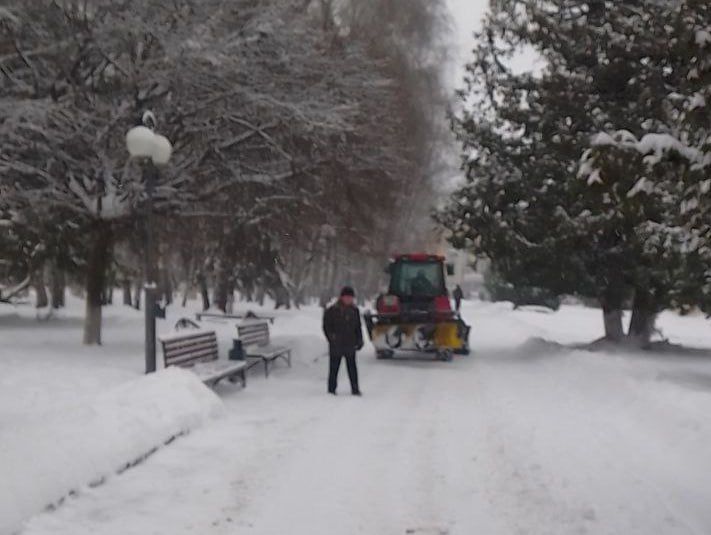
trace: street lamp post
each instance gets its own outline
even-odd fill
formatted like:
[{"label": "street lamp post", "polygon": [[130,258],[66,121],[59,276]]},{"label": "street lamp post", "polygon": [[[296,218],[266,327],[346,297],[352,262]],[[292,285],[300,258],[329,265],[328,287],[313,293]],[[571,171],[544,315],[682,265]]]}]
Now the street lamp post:
[{"label": "street lamp post", "polygon": [[143,174],[147,197],[146,202],[146,232],[145,240],[146,282],[144,288],[145,314],[145,373],[151,373],[156,371],[156,318],[157,286],[153,251],[154,247],[153,232],[153,196],[157,169],[149,159],[143,166]]},{"label": "street lamp post", "polygon": [[[172,153],[172,146],[167,138],[157,134],[150,128],[146,126],[136,126],[126,133],[126,146],[131,157],[141,160],[143,164],[143,175],[146,192],[146,246],[145,257],[146,261],[145,306],[145,373],[153,373],[156,369],[156,301],[157,288],[154,262],[153,217],[153,198],[158,171],[158,166],[168,164]],[[155,119],[151,113],[147,112],[142,119],[145,124],[150,119],[154,125]]]}]

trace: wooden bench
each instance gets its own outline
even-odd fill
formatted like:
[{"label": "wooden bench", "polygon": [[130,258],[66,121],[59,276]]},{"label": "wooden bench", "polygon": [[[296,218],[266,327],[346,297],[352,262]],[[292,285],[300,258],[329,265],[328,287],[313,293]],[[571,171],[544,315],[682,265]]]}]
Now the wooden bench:
[{"label": "wooden bench", "polygon": [[178,331],[192,329],[198,329],[196,330],[202,329],[200,325],[194,321],[188,318],[180,318],[176,323],[174,327],[175,331]]},{"label": "wooden bench", "polygon": [[270,365],[280,358],[286,361],[289,367],[291,367],[291,349],[287,347],[272,345],[270,342],[269,325],[266,321],[247,321],[237,325],[238,336],[247,359],[253,359],[250,368],[261,361],[264,365],[265,376],[269,376]]},{"label": "wooden bench", "polygon": [[226,314],[207,312],[197,312],[195,315],[197,321],[203,321],[203,319],[214,320],[245,320],[254,319],[267,320],[273,324],[276,316],[259,316],[252,312],[249,311],[244,314]]},{"label": "wooden bench", "polygon": [[163,351],[165,367],[176,366],[191,369],[206,384],[213,386],[225,377],[234,383],[240,377],[243,387],[246,386],[246,379],[247,363],[243,361],[231,361],[219,360],[219,354],[216,333],[212,331],[195,331],[187,333],[178,333],[161,337],[160,339]]}]

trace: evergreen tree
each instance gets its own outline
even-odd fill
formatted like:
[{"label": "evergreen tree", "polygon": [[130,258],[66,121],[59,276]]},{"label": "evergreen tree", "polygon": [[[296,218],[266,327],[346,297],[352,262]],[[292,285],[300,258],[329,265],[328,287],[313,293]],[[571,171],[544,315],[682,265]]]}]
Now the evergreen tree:
[{"label": "evergreen tree", "polygon": [[[635,310],[630,332],[647,342],[656,312],[671,305],[688,265],[677,232],[681,220],[677,211],[683,199],[679,168],[669,164],[650,173],[643,154],[630,159],[617,147],[610,151],[600,149],[665,131],[670,110],[664,98],[683,76],[668,43],[680,38],[680,28],[665,24],[674,8],[654,2],[640,1],[500,1],[493,2],[467,73],[466,109],[453,123],[464,146],[467,181],[440,218],[452,231],[453,242],[490,257],[497,272],[513,285],[532,285],[560,293],[578,294],[599,299],[605,314],[606,337],[617,340],[623,336],[620,311],[627,297],[634,296]],[[542,72],[516,72],[509,66],[511,58],[522,51],[533,51],[544,64]]]}]

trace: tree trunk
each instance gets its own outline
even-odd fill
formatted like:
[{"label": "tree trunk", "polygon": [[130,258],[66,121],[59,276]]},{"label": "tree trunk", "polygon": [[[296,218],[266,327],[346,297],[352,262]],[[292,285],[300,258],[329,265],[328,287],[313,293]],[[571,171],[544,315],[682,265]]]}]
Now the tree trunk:
[{"label": "tree trunk", "polygon": [[339,283],[342,279],[340,272],[340,257],[338,251],[338,244],[334,244],[333,248],[333,252],[330,281],[329,286],[332,294],[337,294],[339,290]]},{"label": "tree trunk", "polygon": [[185,280],[183,284],[182,293],[181,304],[182,308],[186,307],[190,292],[191,288],[191,286],[189,280]]},{"label": "tree trunk", "polygon": [[162,261],[159,270],[159,292],[158,297],[166,306],[172,304],[173,300],[173,285],[172,276],[170,271]]},{"label": "tree trunk", "polygon": [[174,297],[173,293],[174,291],[174,286],[172,277],[170,271],[166,271],[165,297],[165,305],[172,305]]},{"label": "tree trunk", "polygon": [[41,267],[33,272],[31,278],[31,286],[35,289],[36,297],[36,308],[45,308],[49,306],[49,301],[45,283],[44,268]]},{"label": "tree trunk", "polygon": [[137,310],[141,310],[142,287],[142,281],[140,278],[135,281],[133,296],[133,307]]},{"label": "tree trunk", "polygon": [[102,305],[113,305],[113,283],[109,282],[104,288],[102,299]]},{"label": "tree trunk", "polygon": [[116,273],[114,269],[110,269],[110,257],[107,261],[106,269],[106,273],[104,281],[103,300],[103,305],[113,305],[113,299],[114,289],[116,285]]},{"label": "tree trunk", "polygon": [[66,278],[64,273],[57,265],[53,265],[51,275],[50,290],[51,306],[55,309],[63,308],[65,305],[65,300]]},{"label": "tree trunk", "polygon": [[275,288],[274,293],[275,305],[275,309],[281,308],[282,306],[287,309],[291,309],[291,301],[288,290],[282,285],[280,285]]},{"label": "tree trunk", "polygon": [[615,342],[620,342],[624,337],[623,320],[623,314],[622,310],[618,308],[608,309],[603,308],[603,315],[605,331],[605,339]]},{"label": "tree trunk", "polygon": [[240,300],[244,302],[244,301],[249,302],[253,302],[254,298],[253,299],[254,291],[254,284],[250,281],[245,281],[240,289]]},{"label": "tree trunk", "polygon": [[210,307],[209,288],[208,290],[207,281],[205,275],[201,272],[199,272],[196,277],[197,282],[199,287],[202,300],[202,307],[203,311],[207,311]]},{"label": "tree trunk", "polygon": [[228,285],[227,297],[225,310],[227,314],[234,314],[234,307],[235,295],[234,297],[235,290],[234,283],[230,282]]},{"label": "tree trunk", "polygon": [[319,303],[322,308],[326,308],[333,297],[333,294],[330,282],[325,284],[324,281],[330,281],[331,274],[330,276],[331,263],[330,256],[331,246],[325,252],[319,264],[319,272],[316,280],[322,281],[318,287]]},{"label": "tree trunk", "polygon": [[213,305],[224,313],[226,313],[227,307],[228,295],[227,297],[229,284],[228,277],[228,272],[225,268],[225,263],[221,260],[217,262],[215,272],[215,286],[213,296]]},{"label": "tree trunk", "polygon": [[651,339],[654,329],[656,317],[656,311],[653,298],[649,291],[642,289],[636,289],[633,304],[633,308],[628,331],[628,337],[632,339],[641,347],[646,349],[650,347]]},{"label": "tree trunk", "polygon": [[123,305],[128,306],[132,306],[133,303],[132,298],[131,280],[127,278],[123,278],[122,283]]},{"label": "tree trunk", "polygon": [[107,271],[111,247],[111,226],[100,221],[96,222],[92,234],[92,243],[90,248],[87,266],[86,291],[86,312],[84,328],[84,345],[101,345],[102,304],[106,282]]},{"label": "tree trunk", "polygon": [[623,286],[612,284],[602,290],[602,294],[599,299],[603,312],[603,316],[605,332],[605,339],[617,343],[621,342],[624,338],[623,315],[623,310],[624,293]]}]

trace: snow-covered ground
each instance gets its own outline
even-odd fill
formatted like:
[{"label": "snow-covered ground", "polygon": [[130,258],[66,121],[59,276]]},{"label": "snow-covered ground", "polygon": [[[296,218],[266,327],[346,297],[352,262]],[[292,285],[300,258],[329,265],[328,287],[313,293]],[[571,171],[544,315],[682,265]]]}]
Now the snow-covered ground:
[{"label": "snow-covered ground", "polygon": [[[446,364],[415,359],[378,362],[369,348],[359,357],[364,398],[352,398],[341,376],[341,395],[335,399],[325,394],[326,361],[318,308],[281,312],[274,326],[275,336],[295,347],[294,368],[278,367],[267,381],[255,372],[245,390],[227,383],[216,389],[224,405],[223,414],[162,449],[137,466],[93,488],[85,487],[54,511],[39,514],[25,522],[24,535],[147,534],[408,534],[711,534],[711,357],[702,351],[680,351],[661,355],[588,353],[560,345],[591,341],[602,334],[599,311],[566,305],[557,314],[530,310],[513,311],[505,304],[466,303],[464,313],[472,326],[473,355]],[[80,327],[71,310],[64,318],[39,325],[0,309],[3,346],[0,356],[0,422],[4,425],[90,402],[104,390],[141,375],[141,315],[117,306],[107,310],[106,345],[98,350],[80,347]],[[670,341],[696,347],[711,347],[711,324],[702,318],[664,314],[659,324]],[[225,349],[235,326],[216,324]],[[182,312],[175,308],[164,329]]]},{"label": "snow-covered ground", "polygon": [[192,372],[171,367],[158,373],[139,377],[103,393],[89,403],[61,406],[49,413],[34,414],[4,426],[0,432],[0,482],[0,533],[12,532],[27,518],[51,504],[59,504],[73,491],[100,484],[108,478],[143,460],[159,447],[200,426],[222,413],[223,403]]}]

